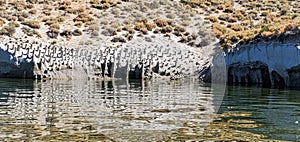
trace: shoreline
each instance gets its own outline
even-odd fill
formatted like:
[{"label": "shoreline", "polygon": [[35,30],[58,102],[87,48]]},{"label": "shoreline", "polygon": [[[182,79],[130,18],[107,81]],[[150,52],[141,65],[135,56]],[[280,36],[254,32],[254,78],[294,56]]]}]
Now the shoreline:
[{"label": "shoreline", "polygon": [[[6,3],[2,5],[0,12],[1,29],[0,62],[4,67],[0,67],[0,77],[41,78],[75,78],[80,76],[92,78],[136,78],[140,79],[165,77],[170,79],[191,78],[198,79],[205,82],[210,82],[218,80],[216,76],[221,73],[223,78],[228,76],[228,82],[234,84],[262,84],[266,86],[298,86],[300,58],[298,55],[300,39],[296,37],[299,33],[300,19],[298,15],[294,15],[299,9],[294,6],[298,2],[276,3],[269,1],[265,3],[269,6],[275,6],[272,12],[264,10],[261,2],[254,3],[243,1],[235,1],[223,2],[217,1],[195,2],[191,0],[177,1],[125,1],[115,0],[81,2],[67,0],[62,2],[57,1]],[[225,54],[224,59],[215,59],[215,55]],[[291,7],[283,13],[280,6]],[[18,14],[9,16],[13,12]]]}]

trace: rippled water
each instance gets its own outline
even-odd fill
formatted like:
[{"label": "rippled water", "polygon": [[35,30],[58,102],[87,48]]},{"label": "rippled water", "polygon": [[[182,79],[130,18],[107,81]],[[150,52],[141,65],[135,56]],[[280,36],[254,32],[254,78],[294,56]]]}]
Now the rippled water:
[{"label": "rippled water", "polygon": [[0,140],[7,141],[80,141],[176,141],[199,140],[244,140],[248,141],[265,140],[300,140],[300,92],[288,90],[278,90],[257,88],[227,87],[226,92],[222,88],[190,80],[178,81],[139,81],[135,80],[127,81],[108,81],[86,80],[50,80],[44,81],[0,79]]}]

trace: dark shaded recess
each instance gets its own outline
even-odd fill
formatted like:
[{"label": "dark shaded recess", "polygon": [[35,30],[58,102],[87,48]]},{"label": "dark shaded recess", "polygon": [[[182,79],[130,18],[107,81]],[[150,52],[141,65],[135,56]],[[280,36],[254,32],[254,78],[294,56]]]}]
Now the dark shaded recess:
[{"label": "dark shaded recess", "polygon": [[284,88],[286,85],[284,80],[282,76],[275,71],[272,71],[271,73],[273,84],[272,84],[274,88]]},{"label": "dark shaded recess", "polygon": [[105,75],[105,63],[104,63],[102,64],[101,65],[102,73],[102,77],[106,76]]},{"label": "dark shaded recess", "polygon": [[157,63],[156,66],[155,65],[152,69],[152,72],[157,73],[159,72],[159,63]]},{"label": "dark shaded recess", "polygon": [[[268,67],[267,65],[261,62],[257,61],[256,62],[242,63],[236,63],[228,66],[228,76],[227,83],[230,85],[245,85],[249,86],[254,85],[260,85],[263,87],[271,87],[271,82]],[[261,83],[257,77],[259,76],[261,76]]]},{"label": "dark shaded recess", "polygon": [[15,65],[8,64],[6,63],[0,62],[0,68],[4,68],[8,67],[11,69],[7,72],[0,72],[0,78],[34,78],[34,72],[33,74],[34,69],[34,65],[33,62],[21,62],[19,66]]},{"label": "dark shaded recess", "polygon": [[72,36],[72,32],[70,31],[66,31],[68,30],[64,31],[61,33],[59,34],[62,36],[67,36],[65,37],[69,36]]},{"label": "dark shaded recess", "polygon": [[108,69],[108,74],[105,74],[109,77],[112,77],[112,75],[114,63],[110,62],[112,63],[108,63],[107,65]]},{"label": "dark shaded recess", "polygon": [[51,31],[47,31],[46,33],[48,37],[53,38],[57,38],[59,33],[57,31],[49,30]]},{"label": "dark shaded recess", "polygon": [[169,71],[168,73],[165,73],[165,76],[170,76],[171,75]]},{"label": "dark shaded recess", "polygon": [[206,83],[211,83],[212,81],[211,71],[211,67],[204,67],[203,69],[199,71],[199,77],[200,81],[202,81]]},{"label": "dark shaded recess", "polygon": [[[14,64],[15,61],[16,63],[16,58],[11,59],[11,55],[13,57],[15,56],[7,51],[2,50],[4,49],[0,49],[0,57],[2,61],[2,62],[0,60],[0,78],[34,78],[34,64],[31,60],[31,62],[29,62],[25,59],[18,61],[19,63],[19,65]],[[9,61],[7,62],[3,62],[4,61]]]},{"label": "dark shaded recess", "polygon": [[295,66],[287,70],[287,71],[289,78],[289,87],[295,87],[299,88],[300,86],[300,65],[296,65],[298,66]]},{"label": "dark shaded recess", "polygon": [[[114,88],[113,83],[114,82],[111,81],[107,82],[107,88],[111,88],[112,90]],[[104,82],[103,83],[104,85]]]},{"label": "dark shaded recess", "polygon": [[38,80],[42,79],[42,76],[41,75],[36,75],[36,79],[40,79]]},{"label": "dark shaded recess", "polygon": [[[108,76],[106,77],[112,77],[113,67],[113,63],[104,63],[100,65],[102,66],[101,67],[102,71],[101,69],[102,73],[101,72],[102,77]],[[106,67],[107,65],[107,71],[109,72],[105,73]]]},{"label": "dark shaded recess", "polygon": [[129,73],[129,79],[142,79],[142,70],[143,66],[139,67],[139,65],[136,65],[134,70],[130,70]]},{"label": "dark shaded recess", "polygon": [[41,70],[42,63],[40,62],[38,63],[36,63],[39,70]]},{"label": "dark shaded recess", "polygon": [[166,71],[161,71],[159,74],[159,75],[164,76],[166,76],[166,74],[167,76]]}]

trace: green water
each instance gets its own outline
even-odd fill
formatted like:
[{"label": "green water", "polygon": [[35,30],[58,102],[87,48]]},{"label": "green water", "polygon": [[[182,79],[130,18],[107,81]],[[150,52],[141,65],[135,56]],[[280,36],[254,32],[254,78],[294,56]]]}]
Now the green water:
[{"label": "green water", "polygon": [[111,81],[77,80],[70,81],[64,80],[32,81],[34,80],[0,79],[0,141],[202,141],[207,140],[218,141],[222,140],[233,141],[266,141],[275,140],[300,141],[300,92],[295,90],[284,90],[238,87],[218,87],[189,80],[179,81]]}]

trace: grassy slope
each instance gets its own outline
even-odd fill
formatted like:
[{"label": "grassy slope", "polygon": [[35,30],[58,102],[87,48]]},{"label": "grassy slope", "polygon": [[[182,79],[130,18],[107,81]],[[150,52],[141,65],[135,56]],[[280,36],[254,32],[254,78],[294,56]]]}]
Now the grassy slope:
[{"label": "grassy slope", "polygon": [[[152,35],[148,33],[162,34],[169,38],[171,34],[174,35],[184,43],[195,46],[195,41],[200,31],[204,35],[204,39],[210,40],[211,36],[202,25],[201,15],[197,15],[193,9],[187,7],[183,4],[166,0],[148,0],[150,1],[135,0],[52,0],[40,1],[36,0],[29,0],[29,2],[19,2],[15,1],[7,2],[0,2],[0,36],[5,37],[22,38],[27,37],[38,38],[44,41],[58,43],[62,41],[71,43],[80,41],[83,37],[87,37],[82,42],[90,42],[86,44],[92,44],[94,40],[105,41],[123,42],[124,40],[128,41],[135,37],[141,37],[145,35]],[[201,45],[206,44],[203,41]],[[193,29],[200,29],[196,31]]]},{"label": "grassy slope", "polygon": [[[209,26],[213,31],[214,35],[219,38],[224,47],[231,47],[233,44],[246,42],[257,37],[277,37],[288,31],[297,30],[300,24],[300,2],[292,0],[266,0],[266,3],[261,0],[254,1],[242,0],[181,0],[179,4],[165,0],[150,0],[148,1],[136,0],[51,0],[41,1],[35,0],[30,0],[27,2],[20,2],[14,1],[6,2],[4,1],[0,2],[0,35],[17,38],[24,38],[24,36],[38,38],[55,43],[63,41],[72,42],[85,42],[94,43],[90,41],[80,41],[81,36],[87,36],[91,39],[96,39],[109,40],[117,36],[114,41],[120,41],[129,40],[138,35],[146,35],[150,32],[168,35],[172,34],[178,36],[181,42],[193,46],[202,46],[206,44],[205,41],[209,41],[212,35],[206,30]],[[199,36],[205,39],[200,42],[196,40]],[[205,18],[204,22],[200,20]]]},{"label": "grassy slope", "polygon": [[227,0],[229,1],[221,0],[180,0],[185,4],[199,10],[199,14],[205,15],[207,22],[211,23],[213,31],[223,44],[223,47],[231,47],[233,44],[246,42],[254,38],[258,37],[269,38],[278,37],[282,35],[288,31],[298,31],[300,24],[300,2],[293,0]]}]

